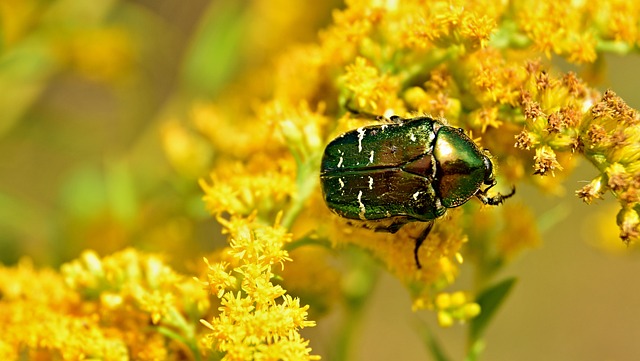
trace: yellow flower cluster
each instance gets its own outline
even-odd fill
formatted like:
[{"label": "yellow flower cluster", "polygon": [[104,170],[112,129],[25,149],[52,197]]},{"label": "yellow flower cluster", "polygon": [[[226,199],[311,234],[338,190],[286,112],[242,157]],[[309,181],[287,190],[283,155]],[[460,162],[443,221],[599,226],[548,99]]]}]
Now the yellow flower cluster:
[{"label": "yellow flower cluster", "polygon": [[0,343],[0,360],[18,360],[22,354],[30,359],[51,357],[56,355],[64,359],[81,359],[91,357],[119,360],[127,360],[127,350],[124,342],[101,329],[99,319],[90,313],[82,312],[82,303],[78,294],[68,290],[61,275],[49,270],[38,271],[27,261],[22,261],[17,268],[0,268],[0,323],[3,333]]},{"label": "yellow flower cluster", "polygon": [[640,153],[637,148],[640,143],[640,116],[637,111],[631,108],[612,91],[606,91],[600,98],[595,92],[590,92],[570,73],[559,79],[538,71],[522,92],[521,107],[524,113],[526,127],[516,138],[516,146],[522,149],[535,149],[534,164],[535,174],[546,175],[554,175],[565,167],[571,167],[573,160],[566,157],[560,160],[558,152],[568,155],[576,153],[581,154],[595,166],[600,175],[575,193],[589,205],[593,200],[601,198],[607,191],[611,191],[620,202],[622,208],[618,214],[618,224],[620,228],[620,238],[626,243],[638,240],[640,235],[638,214],[640,195]]},{"label": "yellow flower cluster", "polygon": [[636,2],[623,0],[609,1],[605,3],[564,1],[521,1],[515,4],[514,12],[520,15],[516,18],[521,30],[533,43],[534,48],[547,54],[553,53],[565,56],[570,61],[580,63],[590,63],[596,60],[598,51],[614,51],[620,53],[629,52],[639,40],[637,24],[640,8]]},{"label": "yellow flower cluster", "polygon": [[263,226],[256,222],[255,215],[248,218],[233,217],[229,220],[218,218],[230,235],[228,250],[223,251],[230,262],[223,261],[209,265],[208,278],[204,284],[209,291],[220,299],[220,314],[210,322],[203,320],[200,321],[212,331],[206,337],[212,347],[224,353],[223,360],[312,360],[320,358],[309,354],[311,349],[307,347],[309,342],[300,337],[299,329],[315,326],[315,322],[306,320],[309,306],[300,306],[300,300],[289,295],[284,288],[274,283],[275,274],[272,268],[278,266],[284,268],[284,261],[291,261],[284,246],[291,241],[291,236],[280,224],[281,213],[273,226]]},{"label": "yellow flower cluster", "polygon": [[395,96],[390,97],[389,94],[397,94],[400,89],[400,83],[399,79],[388,74],[380,74],[377,68],[367,63],[366,59],[362,57],[357,57],[354,63],[346,67],[342,80],[346,89],[353,93],[353,103],[359,109],[369,112],[377,112],[381,109],[394,109],[398,112],[402,107],[402,102]]},{"label": "yellow flower cluster", "polygon": [[19,359],[23,356],[29,359],[57,359],[71,360],[90,359],[121,360],[135,359],[140,360],[181,359],[185,357],[199,357],[200,352],[197,347],[196,320],[205,315],[209,309],[209,300],[196,281],[177,274],[156,257],[142,254],[130,249],[101,259],[93,252],[85,252],[81,258],[63,266],[60,273],[47,270],[37,271],[26,260],[16,268],[0,268],[0,322],[4,334],[0,342],[0,359],[7,360]]}]

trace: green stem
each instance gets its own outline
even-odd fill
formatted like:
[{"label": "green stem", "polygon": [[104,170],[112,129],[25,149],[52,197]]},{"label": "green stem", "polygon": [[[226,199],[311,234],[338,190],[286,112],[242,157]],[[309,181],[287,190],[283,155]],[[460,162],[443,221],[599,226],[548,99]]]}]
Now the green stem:
[{"label": "green stem", "polygon": [[193,338],[187,338],[180,334],[169,328],[160,326],[157,329],[159,333],[165,336],[170,339],[174,340],[183,344],[187,346],[191,352],[194,360],[199,361],[201,360],[201,356],[200,351],[198,348],[197,343]]},{"label": "green stem", "polygon": [[626,55],[634,50],[634,45],[621,41],[598,40],[596,47],[597,52],[603,52],[616,54],[621,55]]},{"label": "green stem", "polygon": [[329,241],[325,239],[313,238],[307,235],[304,236],[289,243],[283,248],[288,251],[292,251],[300,247],[308,245],[318,245],[324,247],[328,249],[332,249],[332,245]]},{"label": "green stem", "polygon": [[313,192],[316,190],[319,179],[319,156],[315,157],[309,157],[307,161],[303,163],[301,160],[295,159],[298,165],[297,184],[298,191],[292,202],[283,217],[282,225],[290,230],[295,220],[303,209],[306,202]]},{"label": "green stem", "polygon": [[195,360],[199,361],[201,359],[200,354],[195,337],[195,332],[193,324],[189,323],[177,309],[172,307],[169,311],[166,318],[167,324],[176,328],[180,331],[179,333],[167,327],[158,326],[158,331],[168,337],[186,345],[191,351]]},{"label": "green stem", "polygon": [[347,311],[347,317],[343,322],[343,324],[338,333],[336,340],[337,342],[334,349],[334,353],[332,358],[338,361],[345,360],[349,360],[350,347],[353,343],[353,340],[356,333],[357,327],[360,323],[363,314],[362,310],[357,310],[350,307]]},{"label": "green stem", "polygon": [[605,170],[610,164],[604,155],[600,153],[593,153],[585,151],[584,156],[584,157],[592,163],[596,168],[599,172],[604,174]]},{"label": "green stem", "polygon": [[360,252],[351,253],[356,264],[348,269],[352,270],[344,278],[343,292],[346,300],[345,305],[345,318],[335,338],[337,342],[332,350],[329,360],[341,361],[355,359],[351,354],[351,347],[357,334],[357,331],[364,314],[366,302],[370,299],[371,294],[378,279],[379,274],[376,270],[374,262],[367,256]]}]

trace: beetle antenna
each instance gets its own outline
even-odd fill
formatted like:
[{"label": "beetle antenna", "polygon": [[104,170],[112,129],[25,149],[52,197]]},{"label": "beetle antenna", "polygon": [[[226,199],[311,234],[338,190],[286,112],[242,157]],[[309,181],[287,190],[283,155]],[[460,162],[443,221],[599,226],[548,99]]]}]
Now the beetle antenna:
[{"label": "beetle antenna", "polygon": [[499,193],[492,197],[488,197],[487,192],[496,184],[494,183],[487,188],[483,191],[479,190],[476,194],[476,196],[483,204],[488,205],[499,205],[503,203],[505,199],[509,198],[515,194],[515,186],[512,186],[512,189],[510,193],[505,195]]},{"label": "beetle antenna", "polygon": [[377,115],[370,113],[361,111],[351,106],[350,101],[345,104],[345,106],[346,110],[352,114],[358,116],[365,118],[382,122],[389,122],[389,119],[381,115]]},{"label": "beetle antenna", "polygon": [[414,252],[414,256],[417,268],[421,270],[421,266],[418,255],[418,251],[420,247],[429,234],[433,226],[434,222],[432,220],[430,223],[429,221],[427,226],[416,239],[415,244]]},{"label": "beetle antenna", "polygon": [[351,105],[351,101],[347,101],[344,105],[347,111],[354,115],[373,120],[380,122],[391,123],[403,123],[406,119],[401,117],[397,115],[393,115],[388,118],[382,115],[378,115],[371,113],[366,112],[356,109]]}]

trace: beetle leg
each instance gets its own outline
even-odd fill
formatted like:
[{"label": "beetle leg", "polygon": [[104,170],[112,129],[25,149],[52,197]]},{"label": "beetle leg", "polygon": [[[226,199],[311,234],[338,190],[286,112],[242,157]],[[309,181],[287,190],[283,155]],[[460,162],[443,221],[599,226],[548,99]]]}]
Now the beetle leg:
[{"label": "beetle leg", "polygon": [[499,205],[503,203],[505,199],[509,198],[515,194],[515,186],[512,187],[512,191],[508,194],[504,195],[499,193],[497,195],[490,197],[486,193],[496,184],[494,183],[483,191],[479,190],[476,194],[476,196],[483,204],[488,205]]},{"label": "beetle leg", "polygon": [[432,221],[427,223],[429,224],[426,227],[416,239],[415,244],[414,252],[414,256],[417,268],[421,270],[421,265],[419,260],[418,253],[420,247],[429,234],[433,226],[434,222]]},{"label": "beetle leg", "polygon": [[398,230],[406,224],[406,222],[401,222],[399,221],[392,224],[388,227],[387,226],[387,231],[392,234],[394,234],[398,232]]},{"label": "beetle leg", "polygon": [[393,234],[397,233],[399,229],[409,222],[405,221],[407,220],[395,220],[394,222],[389,225],[377,227],[373,227],[372,229],[376,232],[387,232]]}]

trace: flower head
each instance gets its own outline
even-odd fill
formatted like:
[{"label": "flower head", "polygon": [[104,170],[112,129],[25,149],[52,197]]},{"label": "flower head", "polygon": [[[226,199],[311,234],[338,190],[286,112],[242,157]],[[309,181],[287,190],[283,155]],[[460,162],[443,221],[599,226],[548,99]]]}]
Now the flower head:
[{"label": "flower head", "polygon": [[280,215],[274,226],[265,226],[257,223],[254,215],[248,218],[233,217],[229,220],[218,218],[230,235],[228,253],[234,260],[233,264],[221,263],[209,265],[208,280],[204,283],[220,300],[220,314],[209,321],[201,321],[210,331],[207,340],[212,347],[224,353],[224,360],[267,359],[310,360],[319,358],[310,354],[309,342],[300,336],[299,329],[315,326],[315,321],[307,321],[307,311],[309,306],[301,306],[298,298],[293,298],[280,286],[273,283],[274,273],[273,266],[285,267],[283,263],[291,260],[283,247],[291,241],[291,236],[280,224]]}]

